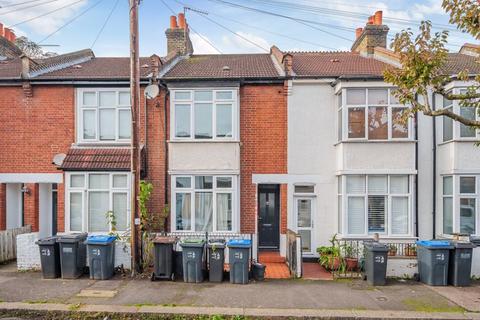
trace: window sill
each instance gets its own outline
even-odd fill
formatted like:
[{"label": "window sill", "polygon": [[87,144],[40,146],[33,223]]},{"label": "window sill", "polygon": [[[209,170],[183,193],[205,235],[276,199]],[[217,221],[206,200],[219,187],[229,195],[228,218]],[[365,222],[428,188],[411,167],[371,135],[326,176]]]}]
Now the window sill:
[{"label": "window sill", "polygon": [[166,142],[171,143],[233,143],[238,144],[241,142],[238,140],[169,140]]},{"label": "window sill", "polygon": [[404,139],[384,140],[371,140],[363,139],[359,139],[357,140],[343,140],[335,143],[334,146],[339,145],[343,143],[370,143],[376,144],[374,143],[415,143],[418,141],[414,139]]},{"label": "window sill", "polygon": [[[401,242],[402,241],[414,241],[418,239],[418,237],[410,236],[390,236],[380,235],[379,238],[380,241],[384,240]],[[373,235],[358,236],[342,235],[339,234],[338,237],[339,240],[348,240],[355,241],[355,240],[359,241],[368,240],[372,240],[374,239]]]},{"label": "window sill", "polygon": [[452,143],[473,143],[480,142],[480,139],[476,138],[464,138],[460,139],[456,138],[458,139],[454,139],[438,143],[437,145],[439,146],[446,145]]},{"label": "window sill", "polygon": [[132,143],[128,142],[77,142],[79,143],[74,143],[73,146],[78,147],[98,147],[102,148],[115,147],[130,147]]}]

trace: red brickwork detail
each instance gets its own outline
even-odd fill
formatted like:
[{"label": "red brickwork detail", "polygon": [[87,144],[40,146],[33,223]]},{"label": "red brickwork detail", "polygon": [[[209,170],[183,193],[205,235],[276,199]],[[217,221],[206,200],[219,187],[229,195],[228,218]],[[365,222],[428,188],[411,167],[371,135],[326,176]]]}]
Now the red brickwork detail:
[{"label": "red brickwork detail", "polygon": [[24,184],[29,189],[29,193],[24,193],[24,225],[31,225],[32,232],[39,232],[39,184]]},{"label": "red brickwork detail", "polygon": [[[252,174],[287,174],[287,98],[284,93],[283,84],[277,85],[247,85],[240,88],[240,126],[241,148],[241,188],[240,192],[241,232],[248,233],[255,233],[256,229],[257,205],[257,186],[252,183]],[[286,193],[281,202],[282,206],[281,212],[285,212],[286,219]]]},{"label": "red brickwork detail", "polygon": [[288,199],[287,186],[286,184],[282,184],[280,187],[280,206],[281,204],[280,211],[280,233],[282,234],[286,234],[287,232],[287,203]]},{"label": "red brickwork detail", "polygon": [[6,184],[1,183],[0,186],[0,230],[5,230],[6,228]]},{"label": "red brickwork detail", "polygon": [[[60,184],[57,185],[57,232],[64,232],[65,230],[65,185],[66,181],[64,180],[64,183]],[[64,174],[64,179],[65,179],[65,175]]]}]

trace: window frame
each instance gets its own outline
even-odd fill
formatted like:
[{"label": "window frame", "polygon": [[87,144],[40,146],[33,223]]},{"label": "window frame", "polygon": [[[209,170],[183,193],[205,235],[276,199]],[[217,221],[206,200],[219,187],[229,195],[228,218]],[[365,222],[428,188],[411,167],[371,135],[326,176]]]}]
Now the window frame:
[{"label": "window frame", "polygon": [[[188,233],[203,232],[201,231],[195,231],[196,220],[195,203],[195,194],[198,192],[212,192],[212,222],[212,231],[208,232],[219,233],[235,233],[239,231],[240,217],[239,212],[239,175],[213,173],[197,174],[179,174],[171,175],[171,230],[175,232],[184,232]],[[217,230],[217,194],[232,194],[232,230]],[[177,230],[176,203],[176,197],[178,193],[183,194],[190,194],[191,203],[190,204],[190,230]],[[196,188],[195,183],[195,177],[199,176],[212,176],[213,180],[211,189],[204,189]],[[221,188],[217,187],[217,178],[221,178],[224,177],[232,178],[232,188]],[[186,188],[180,188],[176,186],[176,178],[183,178],[187,177],[190,178],[190,187]]]},{"label": "window frame", "polygon": [[[113,211],[113,202],[114,194],[126,194],[127,198],[126,214],[127,230],[116,230],[119,232],[124,232],[129,230],[131,217],[130,198],[131,174],[128,172],[90,171],[79,171],[77,172],[67,172],[65,175],[65,232],[87,232],[90,234],[104,234],[112,231],[112,225],[109,226],[109,230],[99,231],[89,231],[89,214],[88,210],[89,206],[89,196],[91,192],[109,192],[109,211]],[[72,230],[70,223],[71,218],[70,209],[70,199],[72,193],[81,194],[82,196],[82,205],[81,230]],[[104,174],[109,175],[109,184],[108,188],[89,188],[90,176],[93,174]],[[125,187],[113,188],[113,178],[117,175],[122,175],[127,177],[127,183]],[[84,183],[83,187],[71,187],[71,176],[83,176]]]},{"label": "window frame", "polygon": [[[337,95],[337,101],[340,101],[339,95],[341,94],[342,105],[337,107],[337,113],[336,117],[338,118],[340,112],[342,117],[341,122],[343,128],[339,128],[339,119],[336,120],[337,136],[337,141],[339,142],[356,141],[368,142],[403,141],[411,141],[413,136],[412,129],[412,120],[409,118],[407,125],[408,133],[407,137],[393,137],[393,108],[403,109],[405,110],[409,107],[398,103],[394,103],[392,100],[392,92],[396,89],[389,87],[373,86],[371,87],[347,87],[340,89]],[[368,126],[369,110],[370,107],[387,107],[387,139],[373,139],[369,138],[369,124]],[[364,130],[365,134],[364,137],[354,138],[349,137],[349,110],[355,108],[359,108],[364,110]],[[387,102],[384,104],[369,104],[368,100],[369,98],[369,90],[380,90],[378,89],[387,90]],[[365,100],[364,104],[348,104],[347,101],[348,90],[365,90]],[[341,132],[341,138],[337,135]]]},{"label": "window frame", "polygon": [[[441,204],[442,208],[441,223],[442,226],[440,234],[444,236],[450,236],[452,235],[444,232],[444,211],[443,200],[446,196],[452,198],[452,215],[453,213],[452,222],[452,234],[460,233],[460,224],[461,218],[460,214],[461,208],[461,199],[475,199],[475,231],[471,235],[480,235],[480,224],[479,220],[480,216],[479,212],[480,206],[480,175],[476,174],[447,174],[442,176],[442,179],[446,177],[452,177],[452,195],[444,195],[443,184],[442,185],[442,192],[441,190],[442,200]],[[466,177],[475,178],[475,193],[460,193],[460,179]]]},{"label": "window frame", "polygon": [[[377,233],[381,236],[388,238],[400,238],[413,237],[413,192],[412,194],[414,179],[413,175],[409,174],[347,174],[338,176],[337,185],[337,195],[338,201],[337,205],[338,221],[339,227],[338,229],[339,233],[348,237],[369,237],[374,234]],[[369,196],[380,196],[386,196],[385,206],[386,204],[385,221],[385,232],[369,232],[368,229],[368,200]],[[363,198],[364,204],[364,232],[357,234],[349,233],[348,223],[349,219],[348,214],[348,199],[354,197]],[[406,234],[392,234],[392,199],[406,197],[408,202],[407,222],[408,230]],[[387,176],[387,192],[370,192],[368,188],[369,178],[373,176]],[[408,177],[408,193],[395,193],[391,192],[391,177],[399,176]],[[359,176],[363,177],[364,191],[360,193],[347,193],[347,178],[353,176]]]},{"label": "window frame", "polygon": [[[171,116],[170,125],[170,139],[173,141],[208,142],[237,141],[239,140],[239,90],[235,87],[210,87],[206,88],[185,88],[171,89],[171,95],[170,112]],[[195,103],[210,103],[212,106],[212,138],[195,138]],[[217,137],[217,106],[231,103],[232,109],[232,137]],[[190,137],[176,137],[176,105],[189,105],[190,109]],[[195,91],[212,91],[212,100],[204,101],[195,101]],[[232,92],[232,99],[217,99],[217,92],[224,92],[228,91]],[[191,98],[187,99],[179,99],[174,96],[178,92],[189,92]]]},{"label": "window frame", "polygon": [[[75,109],[76,117],[76,141],[80,144],[128,144],[131,140],[131,133],[129,138],[120,138],[120,132],[119,128],[120,116],[120,111],[128,111],[131,118],[131,107],[130,103],[127,105],[120,104],[120,93],[126,93],[130,94],[130,88],[115,87],[117,88],[76,88],[76,105]],[[114,109],[115,115],[115,138],[112,140],[100,140],[100,110],[104,110],[106,109]],[[85,139],[83,134],[84,122],[83,111],[87,111],[95,111],[95,117],[96,121],[95,126],[95,139]],[[115,92],[115,96],[116,102],[115,106],[100,106],[100,92]],[[83,98],[84,94],[89,92],[94,93],[95,95],[96,105],[83,105]]]}]

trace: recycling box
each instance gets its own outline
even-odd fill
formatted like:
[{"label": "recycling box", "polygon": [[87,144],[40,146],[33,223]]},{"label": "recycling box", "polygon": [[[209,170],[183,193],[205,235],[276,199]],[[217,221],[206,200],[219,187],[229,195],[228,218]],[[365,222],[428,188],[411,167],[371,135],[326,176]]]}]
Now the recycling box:
[{"label": "recycling box", "polygon": [[41,266],[43,278],[48,279],[52,279],[60,277],[61,273],[60,262],[60,256],[59,245],[57,242],[57,237],[49,237],[40,239],[35,243],[39,246],[40,254]]},{"label": "recycling box", "polygon": [[418,271],[420,281],[429,285],[436,286],[446,286],[448,283],[449,257],[449,250],[454,248],[450,241],[438,240],[422,240],[417,242],[417,249]]},{"label": "recycling box", "polygon": [[94,236],[89,236],[86,241],[88,249],[88,255],[90,270],[90,279],[106,280],[111,278],[114,273],[114,265],[115,243],[116,237],[107,235],[98,235]]}]

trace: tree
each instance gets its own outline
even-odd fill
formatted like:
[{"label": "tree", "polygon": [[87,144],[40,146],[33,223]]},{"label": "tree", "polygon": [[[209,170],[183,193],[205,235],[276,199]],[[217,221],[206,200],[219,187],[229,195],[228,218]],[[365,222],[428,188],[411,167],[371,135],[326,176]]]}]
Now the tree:
[{"label": "tree", "polygon": [[[445,91],[445,84],[451,81],[450,75],[446,75],[443,70],[447,62],[448,51],[445,47],[448,37],[448,31],[432,33],[432,25],[430,21],[423,21],[419,28],[419,33],[415,36],[410,29],[404,30],[396,35],[391,47],[399,57],[401,68],[389,68],[384,73],[385,80],[398,88],[394,94],[401,103],[411,106],[404,114],[404,120],[418,112],[431,116],[446,116],[467,126],[480,129],[480,121],[464,116],[450,109],[439,108],[434,110],[428,97],[429,90],[450,100],[459,101],[459,106],[467,108],[475,108],[476,114],[480,112],[480,74],[474,79],[475,83],[459,94],[454,94]],[[459,30],[470,33],[476,39],[480,39],[480,0],[443,0],[442,6],[450,15],[450,22],[456,24]],[[460,80],[471,80],[467,69],[455,76]]]},{"label": "tree", "polygon": [[20,48],[23,52],[26,55],[31,58],[39,59],[40,58],[46,58],[57,55],[55,54],[57,53],[49,52],[44,52],[41,46],[40,46],[36,43],[30,40],[26,37],[22,36],[23,37],[18,37],[15,41],[16,46]]}]

